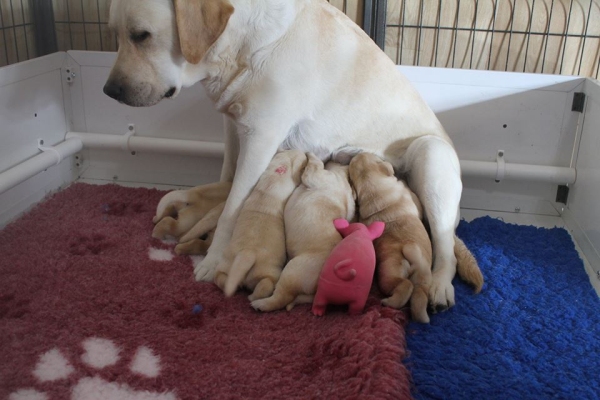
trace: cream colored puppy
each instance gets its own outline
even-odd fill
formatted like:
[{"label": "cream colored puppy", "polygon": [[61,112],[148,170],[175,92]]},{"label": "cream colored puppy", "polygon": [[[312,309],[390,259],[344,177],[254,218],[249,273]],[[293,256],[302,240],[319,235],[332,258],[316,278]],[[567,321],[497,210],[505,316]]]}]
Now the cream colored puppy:
[{"label": "cream colored puppy", "polygon": [[279,148],[292,149],[315,153],[322,159],[346,160],[361,151],[372,152],[392,163],[398,173],[406,173],[409,186],[420,197],[431,232],[434,254],[434,267],[429,299],[436,308],[445,309],[454,305],[454,289],[451,283],[456,271],[454,231],[459,221],[459,204],[462,188],[459,161],[451,141],[436,116],[390,58],[348,17],[324,0],[112,0],[108,25],[116,34],[119,42],[117,59],[104,88],[106,94],[120,102],[133,106],[150,106],[166,98],[175,98],[183,88],[200,82],[219,111],[226,115],[225,159],[221,175],[221,180],[233,180],[233,185],[217,227],[213,243],[205,259],[195,266],[195,279],[210,281],[232,235],[236,220],[243,203]]},{"label": "cream colored puppy", "polygon": [[272,294],[286,259],[284,223],[284,208],[291,194],[300,183],[300,178],[308,159],[302,151],[290,150],[277,153],[244,204],[236,223],[231,241],[226,251],[222,262],[218,265],[215,277],[215,282],[227,296],[232,296],[240,285],[254,291],[248,298],[252,300],[268,297]]},{"label": "cream colored puppy", "polygon": [[[180,244],[174,250],[179,254],[205,254],[211,243],[211,239],[231,188],[231,182],[217,182],[188,189],[171,191],[160,199],[153,221],[155,225],[151,236],[160,239],[164,239],[169,236],[179,239]],[[205,235],[209,236],[205,239],[200,239]]]},{"label": "cream colored puppy", "polygon": [[253,301],[251,306],[260,311],[272,311],[286,307],[290,310],[295,304],[311,302],[315,293],[322,266],[334,247],[343,239],[333,225],[333,221],[338,218],[353,220],[355,212],[355,203],[352,190],[348,180],[348,167],[330,161],[325,168],[323,162],[313,154],[309,153],[308,163],[302,176],[302,183],[293,193],[286,206],[284,214],[287,251],[290,259],[284,269],[271,297]]},{"label": "cream colored puppy", "polygon": [[205,215],[186,233],[179,238],[179,243],[174,249],[176,254],[180,255],[184,254],[193,255],[206,255],[207,252],[212,242],[217,224],[225,205],[225,202],[223,202],[213,208]]},{"label": "cream colored puppy", "polygon": [[377,270],[379,289],[389,297],[382,300],[382,304],[398,309],[402,308],[410,301],[412,318],[419,322],[428,323],[429,319],[427,311],[429,287],[432,279],[431,269],[432,257],[431,243],[427,232],[421,220],[422,208],[418,199],[403,181],[396,179],[392,165],[373,154],[364,152],[354,157],[349,166],[349,177],[357,195],[359,221],[367,225],[375,221],[385,222],[385,229],[383,235],[374,241],[378,261]]},{"label": "cream colored puppy", "polygon": [[[368,225],[374,221],[381,221],[386,223],[384,234],[374,242],[378,260],[378,284],[383,293],[389,297],[383,300],[382,304],[395,308],[402,308],[410,299],[412,318],[418,322],[429,323],[429,317],[427,313],[428,297],[432,280],[432,248],[430,239],[422,220],[422,206],[417,196],[408,187],[405,182],[396,178],[392,165],[373,154],[364,152],[355,156],[350,163],[349,170],[350,180],[357,194],[360,221]],[[456,236],[454,249],[458,262],[458,274],[466,281],[474,286],[477,293],[482,289],[483,277],[475,259],[460,239]]]}]

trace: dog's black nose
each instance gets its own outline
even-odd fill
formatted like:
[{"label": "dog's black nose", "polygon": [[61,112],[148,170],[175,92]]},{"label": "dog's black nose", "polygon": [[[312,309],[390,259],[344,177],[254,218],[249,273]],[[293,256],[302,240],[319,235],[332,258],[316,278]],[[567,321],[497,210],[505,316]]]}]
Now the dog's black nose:
[{"label": "dog's black nose", "polygon": [[123,89],[121,85],[117,83],[113,82],[107,82],[103,88],[103,92],[108,96],[118,101],[120,101],[122,97],[123,93]]}]

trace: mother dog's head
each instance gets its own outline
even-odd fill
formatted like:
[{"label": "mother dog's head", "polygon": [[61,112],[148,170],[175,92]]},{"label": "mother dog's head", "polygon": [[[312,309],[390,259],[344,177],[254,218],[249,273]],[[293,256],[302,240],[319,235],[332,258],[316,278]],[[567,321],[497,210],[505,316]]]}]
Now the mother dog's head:
[{"label": "mother dog's head", "polygon": [[234,9],[227,0],[113,0],[110,8],[109,27],[117,34],[119,48],[116,62],[104,87],[104,93],[120,102],[133,106],[151,106],[165,98],[171,98],[177,95],[182,87],[184,63],[198,64],[223,32]]}]

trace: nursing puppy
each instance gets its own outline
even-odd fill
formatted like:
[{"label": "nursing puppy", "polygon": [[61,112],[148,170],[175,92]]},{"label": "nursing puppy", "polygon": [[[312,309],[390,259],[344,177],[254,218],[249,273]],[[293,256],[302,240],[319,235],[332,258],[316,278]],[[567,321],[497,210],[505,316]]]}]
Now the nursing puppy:
[{"label": "nursing puppy", "polygon": [[[434,113],[389,57],[348,17],[324,0],[112,0],[108,25],[118,39],[118,55],[104,89],[106,95],[131,106],[150,106],[163,100],[177,97],[182,89],[200,82],[217,109],[225,115],[225,154],[221,180],[233,180],[233,185],[215,232],[214,240],[206,257],[194,266],[196,280],[212,281],[217,266],[229,242],[242,205],[280,147],[315,153],[323,160],[349,161],[348,157],[363,151],[372,152],[392,163],[397,173],[406,174],[408,184],[421,200],[430,229],[434,255],[433,279],[429,298],[434,308],[445,309],[454,305],[454,289],[451,283],[456,271],[454,231],[459,221],[459,205],[462,189],[459,160],[450,139]],[[180,107],[194,107],[190,103]]]},{"label": "nursing puppy", "polygon": [[[391,164],[370,153],[361,153],[353,158],[349,167],[349,176],[357,195],[360,222],[368,224],[378,220],[386,223],[384,234],[374,242],[378,259],[378,281],[380,289],[388,296],[382,303],[395,308],[401,308],[410,300],[413,319],[425,323],[430,321],[427,313],[428,297],[432,280],[432,248],[429,236],[422,221],[423,215],[421,203],[418,198],[407,186],[404,182],[396,178]],[[475,259],[460,239],[455,236],[454,252],[457,259],[458,273],[461,278],[475,287],[476,294],[480,291],[483,285],[483,277]]]},{"label": "nursing puppy", "polygon": [[382,304],[398,309],[404,306],[410,301],[412,318],[418,322],[429,323],[429,318],[427,312],[429,287],[431,283],[432,249],[428,234],[421,220],[422,210],[419,200],[403,181],[396,179],[392,165],[371,153],[360,153],[351,160],[349,167],[349,177],[357,195],[359,221],[367,225],[375,221],[385,222],[385,229],[383,235],[374,241],[378,262],[377,271],[379,288],[388,298],[382,300]]},{"label": "nursing puppy", "polygon": [[186,233],[179,238],[179,243],[174,250],[177,255],[206,255],[207,252],[212,242],[217,224],[220,217],[225,206],[225,201],[213,208],[203,217]]},{"label": "nursing puppy", "polygon": [[[206,254],[219,218],[224,207],[225,202],[231,188],[231,182],[218,182],[183,190],[174,190],[163,196],[159,202],[153,221],[155,225],[152,234],[153,238],[164,239],[169,236],[179,239],[180,244],[175,248],[176,254]],[[200,238],[208,234],[206,239]]]},{"label": "nursing puppy", "polygon": [[319,276],[324,263],[334,247],[343,239],[334,226],[333,220],[340,218],[353,220],[355,212],[355,203],[352,190],[348,180],[348,167],[330,161],[325,168],[322,161],[309,152],[308,163],[302,176],[302,183],[293,193],[286,206],[284,215],[286,242],[289,260],[283,271],[271,297],[253,301],[251,304],[256,310],[271,311],[286,307],[289,311],[295,304],[311,302],[316,292]]},{"label": "nursing puppy", "polygon": [[307,162],[306,154],[296,150],[291,150],[277,153],[244,204],[236,223],[231,241],[226,251],[222,262],[218,265],[214,281],[224,292],[226,296],[232,296],[240,285],[254,291],[249,297],[250,301],[267,297],[272,294],[286,260],[286,254],[284,224],[284,208],[291,194],[300,183],[300,177]]}]

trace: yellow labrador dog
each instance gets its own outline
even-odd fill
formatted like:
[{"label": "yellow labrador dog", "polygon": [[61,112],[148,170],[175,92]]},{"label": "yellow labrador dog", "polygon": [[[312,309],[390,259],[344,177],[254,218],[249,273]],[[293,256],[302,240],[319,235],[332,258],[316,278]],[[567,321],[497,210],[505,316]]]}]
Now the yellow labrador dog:
[{"label": "yellow labrador dog", "polygon": [[210,281],[229,241],[242,204],[278,149],[296,149],[317,154],[320,158],[348,162],[350,156],[362,150],[372,152],[390,161],[398,173],[407,173],[409,186],[421,199],[431,230],[434,258],[433,278],[429,294],[430,304],[442,310],[454,304],[454,290],[451,281],[455,274],[454,231],[459,220],[459,203],[462,189],[459,161],[451,141],[433,112],[394,64],[361,29],[341,12],[323,0],[112,0],[108,25],[118,36],[119,47],[117,59],[104,89],[106,94],[123,103],[133,106],[149,106],[178,95],[182,88],[200,81],[218,109],[226,115],[226,150],[221,180],[233,180],[233,185],[217,227],[212,245],[206,257],[195,268],[196,279]]}]

